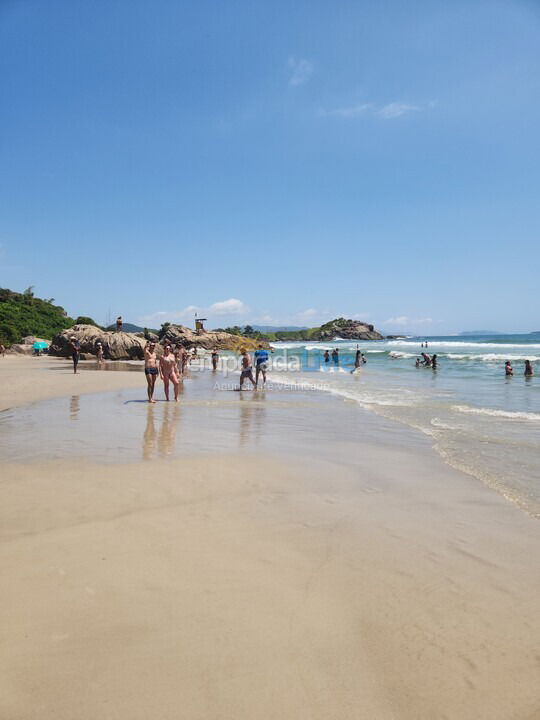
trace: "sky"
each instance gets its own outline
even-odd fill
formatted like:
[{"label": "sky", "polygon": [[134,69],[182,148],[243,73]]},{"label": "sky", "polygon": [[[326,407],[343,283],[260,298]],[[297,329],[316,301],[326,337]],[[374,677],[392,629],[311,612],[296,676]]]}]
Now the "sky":
[{"label": "sky", "polygon": [[124,320],[154,328],[167,321],[192,324],[195,311],[208,318],[208,327],[249,324],[314,326],[337,316],[366,320],[384,331],[437,335],[476,329],[511,331],[539,330],[540,201],[540,3],[527,0],[434,0],[246,1],[118,0],[0,0],[0,286],[20,291],[33,284],[36,296],[55,299],[72,316],[89,315],[101,324],[121,314]]}]

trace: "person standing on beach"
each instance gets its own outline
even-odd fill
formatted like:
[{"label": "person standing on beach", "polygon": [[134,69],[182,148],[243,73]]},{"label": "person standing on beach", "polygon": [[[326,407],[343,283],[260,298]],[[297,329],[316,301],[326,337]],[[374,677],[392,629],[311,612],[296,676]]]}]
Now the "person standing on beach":
[{"label": "person standing on beach", "polygon": [[262,373],[263,381],[263,388],[266,382],[266,377],[267,365],[269,356],[267,351],[262,344],[259,344],[257,351],[254,353],[256,365],[255,370],[255,389],[258,385],[258,381],[260,373]]},{"label": "person standing on beach", "polygon": [[96,347],[96,356],[98,368],[102,365],[104,357],[104,353],[102,344],[101,342],[97,342]]},{"label": "person standing on beach", "polygon": [[180,342],[177,342],[174,351],[174,353],[176,360],[177,371],[179,376],[183,374],[183,369],[184,365],[183,360],[185,351],[183,347]]},{"label": "person standing on beach", "polygon": [[249,379],[254,387],[257,386],[253,377],[252,361],[250,356],[246,349],[241,349],[242,357],[241,365],[240,386],[240,391],[243,390],[243,385],[245,380]]},{"label": "person standing on beach", "polygon": [[174,389],[174,397],[175,401],[178,401],[179,389],[179,380],[176,368],[176,358],[169,343],[165,347],[164,352],[159,361],[159,370],[160,376],[164,383],[165,396],[167,401],[169,401],[169,383],[172,382]]},{"label": "person standing on beach", "polygon": [[75,336],[71,336],[69,346],[73,363],[74,374],[78,373],[77,372],[77,368],[80,358],[80,344]]},{"label": "person standing on beach", "polygon": [[525,359],[525,369],[524,373],[525,377],[532,377],[534,374],[533,365],[532,367],[531,361],[527,359],[526,361]]},{"label": "person standing on beach", "polygon": [[6,349],[4,345],[0,343],[0,355],[2,355],[2,357],[5,357]]},{"label": "person standing on beach", "polygon": [[513,369],[511,365],[510,361],[506,361],[505,366],[505,375],[508,376],[513,376]]},{"label": "person standing on beach", "polygon": [[332,352],[332,359],[335,366],[339,365],[339,351],[337,348],[333,348],[335,349]]},{"label": "person standing on beach", "polygon": [[118,316],[116,320],[116,332],[122,332],[123,325],[123,321],[122,316]]},{"label": "person standing on beach", "polygon": [[155,348],[155,342],[148,342],[144,349],[144,357],[145,365],[144,370],[147,384],[148,403],[155,403],[153,397],[155,384],[158,374],[158,360]]},{"label": "person standing on beach", "polygon": [[217,349],[218,348],[214,348],[211,354],[212,367],[213,371],[216,371],[217,369],[219,359],[219,355]]}]

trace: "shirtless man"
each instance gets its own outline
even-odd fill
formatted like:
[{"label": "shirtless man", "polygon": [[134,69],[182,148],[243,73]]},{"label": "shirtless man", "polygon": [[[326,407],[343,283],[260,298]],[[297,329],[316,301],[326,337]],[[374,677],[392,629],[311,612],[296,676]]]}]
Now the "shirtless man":
[{"label": "shirtless man", "polygon": [[145,366],[144,370],[147,383],[148,402],[155,403],[153,397],[156,379],[158,375],[158,360],[155,348],[155,342],[148,342],[144,349],[144,354]]},{"label": "shirtless man", "polygon": [[240,390],[243,390],[243,385],[246,378],[250,380],[254,388],[256,384],[253,375],[252,362],[251,357],[245,348],[242,352],[241,374],[240,379]]},{"label": "shirtless man", "polygon": [[212,367],[213,371],[216,371],[218,366],[219,356],[218,352],[216,348],[214,348],[211,354]]},{"label": "shirtless man", "polygon": [[160,376],[164,383],[165,396],[167,401],[169,401],[169,382],[172,382],[174,387],[174,395],[175,401],[178,401],[179,389],[179,380],[176,367],[176,358],[172,350],[171,344],[165,346],[164,352],[159,361],[159,370]]}]

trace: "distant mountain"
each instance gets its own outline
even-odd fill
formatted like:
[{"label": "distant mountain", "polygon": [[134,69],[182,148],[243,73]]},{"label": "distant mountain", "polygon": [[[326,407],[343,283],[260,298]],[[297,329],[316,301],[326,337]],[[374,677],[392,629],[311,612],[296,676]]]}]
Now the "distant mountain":
[{"label": "distant mountain", "polygon": [[252,326],[255,331],[260,332],[286,332],[306,330],[308,329],[307,326],[280,326],[260,325]]},{"label": "distant mountain", "polygon": [[459,336],[486,335],[501,335],[508,334],[503,332],[491,330],[474,330],[472,331],[464,331],[459,333]]}]

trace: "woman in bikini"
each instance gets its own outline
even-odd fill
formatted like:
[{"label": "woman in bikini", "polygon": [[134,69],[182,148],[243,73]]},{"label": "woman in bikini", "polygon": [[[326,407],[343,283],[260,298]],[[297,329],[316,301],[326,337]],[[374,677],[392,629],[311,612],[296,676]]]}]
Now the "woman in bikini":
[{"label": "woman in bikini", "polygon": [[177,373],[176,362],[176,358],[172,350],[171,344],[165,346],[164,352],[159,361],[159,370],[161,378],[164,383],[164,388],[166,399],[169,402],[169,382],[173,382],[175,401],[178,401],[179,387],[179,379]]},{"label": "woman in bikini", "polygon": [[156,380],[158,373],[158,360],[155,348],[155,342],[149,342],[146,346],[144,350],[145,367],[144,370],[147,383],[148,402],[155,403],[153,396]]}]

